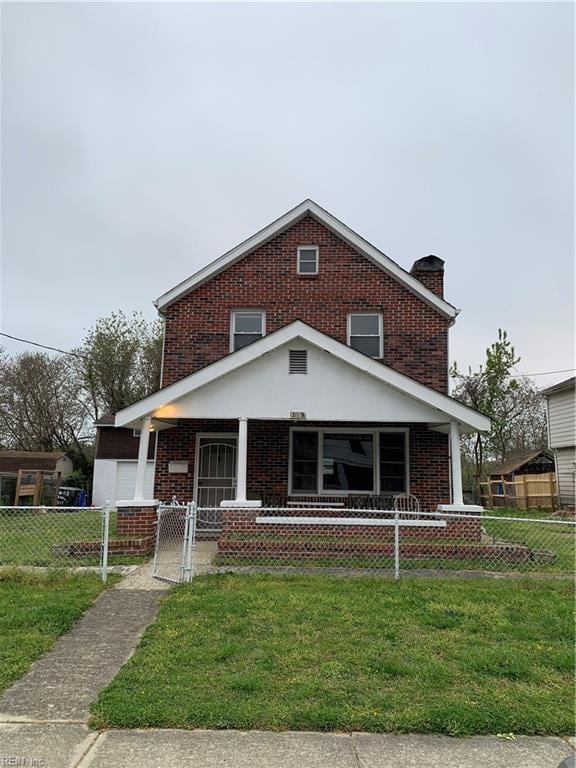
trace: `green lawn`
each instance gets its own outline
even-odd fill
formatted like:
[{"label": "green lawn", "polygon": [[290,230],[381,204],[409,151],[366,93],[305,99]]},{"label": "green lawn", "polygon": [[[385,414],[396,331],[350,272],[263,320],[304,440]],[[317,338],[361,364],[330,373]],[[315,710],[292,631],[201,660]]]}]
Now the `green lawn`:
[{"label": "green lawn", "polygon": [[[498,541],[504,541],[524,544],[530,548],[552,552],[556,556],[554,562],[544,567],[539,566],[538,570],[553,572],[574,573],[576,557],[576,530],[573,525],[546,523],[501,522],[488,520],[483,523],[484,531]],[[542,520],[556,520],[549,511],[535,510],[522,511],[511,509],[486,510],[486,515],[499,517],[504,516]]]},{"label": "green lawn", "polygon": [[463,734],[486,733],[569,734],[573,727],[573,585],[558,580],[405,579],[398,583],[383,579],[233,574],[197,577],[191,585],[177,588],[166,599],[155,622],[147,630],[135,655],[92,706],[94,727],[183,727],[390,731]]},{"label": "green lawn", "polygon": [[[70,544],[81,542],[100,542],[102,534],[102,515],[96,510],[68,512],[41,512],[24,508],[15,508],[8,511],[0,512],[0,565],[64,566],[98,565],[100,561],[99,553],[67,556],[65,547]],[[132,556],[109,555],[109,564],[142,562],[143,558]],[[110,516],[109,539],[119,538],[116,533],[117,514],[114,510]]]},{"label": "green lawn", "polygon": [[67,631],[89,606],[98,594],[105,588],[97,575],[75,574],[69,575],[59,572],[48,574],[32,574],[14,570],[0,571],[0,691],[22,676],[40,655],[51,648],[58,636]]}]

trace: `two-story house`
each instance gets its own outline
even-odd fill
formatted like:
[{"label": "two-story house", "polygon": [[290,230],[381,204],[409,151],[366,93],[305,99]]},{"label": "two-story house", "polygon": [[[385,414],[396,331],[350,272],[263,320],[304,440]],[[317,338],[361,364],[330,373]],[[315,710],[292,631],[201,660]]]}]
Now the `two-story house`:
[{"label": "two-story house", "polygon": [[459,311],[443,297],[443,260],[430,255],[416,262],[409,273],[313,201],[307,200],[163,295],[155,303],[165,322],[162,389],[116,414],[115,427],[140,431],[134,497],[118,504],[146,509],[155,503],[145,491],[151,432],[156,432],[153,497],[167,502],[174,495],[181,501],[195,500],[202,506],[248,506],[347,501],[352,497],[375,496],[390,500],[400,492],[415,494],[424,510],[463,507],[459,439],[463,433],[489,429],[489,419],[448,396],[448,334]]}]

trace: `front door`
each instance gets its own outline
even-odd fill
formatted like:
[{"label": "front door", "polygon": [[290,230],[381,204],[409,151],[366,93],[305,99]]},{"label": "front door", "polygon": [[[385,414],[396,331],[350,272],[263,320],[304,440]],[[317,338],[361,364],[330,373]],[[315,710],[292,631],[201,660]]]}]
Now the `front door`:
[{"label": "front door", "polygon": [[196,500],[198,507],[219,507],[221,501],[235,499],[236,485],[236,454],[237,440],[236,436],[198,436],[198,449],[196,479]]}]

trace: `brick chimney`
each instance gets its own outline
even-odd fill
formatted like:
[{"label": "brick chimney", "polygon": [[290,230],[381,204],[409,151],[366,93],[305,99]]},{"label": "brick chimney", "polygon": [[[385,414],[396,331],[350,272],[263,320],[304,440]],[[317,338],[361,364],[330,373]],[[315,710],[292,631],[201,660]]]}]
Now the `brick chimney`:
[{"label": "brick chimney", "polygon": [[433,255],[430,255],[416,261],[409,272],[426,287],[441,298],[443,298],[444,264],[443,260]]}]

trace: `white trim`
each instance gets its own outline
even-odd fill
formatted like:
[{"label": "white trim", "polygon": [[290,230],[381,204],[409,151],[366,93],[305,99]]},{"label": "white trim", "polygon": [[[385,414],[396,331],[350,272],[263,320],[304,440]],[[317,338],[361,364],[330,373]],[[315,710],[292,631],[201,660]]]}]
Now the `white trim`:
[{"label": "white trim", "polygon": [[[314,275],[318,275],[319,271],[319,247],[315,245],[302,245],[297,247],[297,274],[305,276]],[[300,254],[302,250],[314,250],[316,254],[316,267],[315,271],[311,272],[305,272],[301,271],[300,266],[301,259]]]},{"label": "white trim", "polygon": [[305,216],[310,215],[366,257],[376,265],[441,314],[452,321],[457,317],[459,310],[435,294],[395,262],[312,200],[307,199],[252,236],[247,239],[162,295],[154,302],[159,311],[163,311],[170,304],[191,290],[197,287],[221,272],[270,239],[283,231]]},{"label": "white trim", "polygon": [[[361,526],[370,527],[374,526],[383,527],[427,527],[442,528],[447,526],[447,520],[432,520],[395,518],[388,518],[384,519],[378,518],[332,517],[317,516],[311,517],[297,516],[275,517],[274,516],[268,517],[262,516],[255,519],[256,524],[308,525],[329,526]],[[393,513],[393,509],[388,512]]]},{"label": "white trim", "polygon": [[[350,427],[341,428],[335,427],[301,427],[296,425],[289,428],[288,481],[288,497],[329,496],[345,496],[356,495],[377,496],[381,494],[380,461],[380,442],[378,438],[380,433],[403,433],[405,437],[404,442],[405,464],[405,490],[401,493],[410,493],[410,464],[409,459],[410,431],[409,427],[382,427],[378,428]],[[325,434],[372,434],[374,447],[373,484],[372,490],[365,491],[353,490],[340,491],[323,489],[323,440]],[[317,465],[317,485],[315,491],[293,491],[293,435],[295,431],[315,432],[318,436]],[[391,491],[390,496],[396,495]]]},{"label": "white trim", "polygon": [[[262,333],[261,338],[266,337],[266,311],[258,308],[237,308],[230,311],[230,328],[229,351],[230,353],[236,351],[234,347],[234,337],[236,333],[235,328],[235,318],[237,314],[260,314],[262,319],[261,324]],[[248,334],[240,331],[238,335],[256,335],[254,334]]]},{"label": "white trim", "polygon": [[471,408],[436,390],[426,386],[322,333],[301,321],[297,320],[266,336],[250,345],[222,358],[217,361],[116,413],[115,427],[131,426],[145,415],[153,414],[162,419],[161,409],[167,405],[203,386],[249,363],[267,353],[295,339],[305,340],[364,373],[412,398],[438,411],[437,424],[445,424],[451,420],[456,420],[470,431],[489,431],[491,422],[489,418]]},{"label": "white trim", "polygon": [[[347,316],[347,344],[352,348],[351,340],[353,336],[352,333],[352,317],[364,316],[365,317],[378,317],[379,341],[379,355],[373,359],[382,359],[384,355],[383,324],[383,317],[382,313],[376,312],[350,312]],[[376,334],[354,334],[354,337],[367,338],[373,338]]]}]

